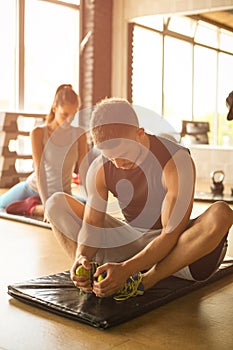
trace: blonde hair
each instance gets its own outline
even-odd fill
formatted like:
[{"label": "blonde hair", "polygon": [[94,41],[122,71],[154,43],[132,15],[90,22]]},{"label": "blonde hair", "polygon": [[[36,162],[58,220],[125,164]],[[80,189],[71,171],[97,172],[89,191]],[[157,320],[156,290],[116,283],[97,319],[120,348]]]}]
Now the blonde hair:
[{"label": "blonde hair", "polygon": [[52,106],[49,113],[46,117],[46,121],[48,125],[50,123],[54,120],[55,116],[53,109],[56,106],[63,106],[64,104],[68,104],[77,105],[78,110],[79,109],[81,103],[79,95],[74,91],[71,84],[62,84],[57,88]]}]

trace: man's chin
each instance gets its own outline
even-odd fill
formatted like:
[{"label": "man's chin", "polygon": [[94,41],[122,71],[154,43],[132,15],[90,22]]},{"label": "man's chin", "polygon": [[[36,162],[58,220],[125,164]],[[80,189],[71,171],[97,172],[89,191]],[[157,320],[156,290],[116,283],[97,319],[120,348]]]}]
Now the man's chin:
[{"label": "man's chin", "polygon": [[136,166],[136,164],[134,163],[129,163],[131,164],[127,164],[121,167],[121,169],[125,170],[129,170],[135,168]]}]

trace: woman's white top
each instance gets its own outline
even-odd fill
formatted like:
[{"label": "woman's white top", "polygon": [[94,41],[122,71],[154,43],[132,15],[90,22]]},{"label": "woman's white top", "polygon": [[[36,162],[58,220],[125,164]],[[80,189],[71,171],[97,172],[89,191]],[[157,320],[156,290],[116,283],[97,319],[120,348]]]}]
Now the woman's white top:
[{"label": "woman's white top", "polygon": [[[66,128],[60,127],[58,128],[49,136],[47,125],[42,126],[44,133],[43,143],[44,145],[44,149],[40,167],[40,180],[44,199],[50,197],[53,193],[62,191],[66,193],[71,194],[72,175],[78,158],[78,149],[77,142],[82,133],[82,129],[78,127],[66,126]],[[36,174],[34,171],[26,180],[32,189],[38,192]]]}]

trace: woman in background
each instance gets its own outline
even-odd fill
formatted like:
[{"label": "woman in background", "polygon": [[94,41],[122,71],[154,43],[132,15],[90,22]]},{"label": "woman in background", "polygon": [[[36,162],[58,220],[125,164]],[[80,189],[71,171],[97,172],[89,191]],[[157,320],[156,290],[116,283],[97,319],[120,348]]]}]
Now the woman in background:
[{"label": "woman in background", "polygon": [[72,177],[76,165],[78,164],[79,174],[83,183],[85,183],[85,175],[88,166],[87,161],[87,145],[85,132],[82,128],[72,126],[72,122],[80,107],[80,98],[73,89],[71,85],[62,84],[57,89],[50,112],[47,116],[45,124],[34,128],[31,133],[32,153],[35,171],[24,181],[17,184],[0,196],[0,207],[5,208],[7,213],[30,216],[44,216],[44,206],[47,199],[55,192],[64,192],[68,194],[72,194]]}]

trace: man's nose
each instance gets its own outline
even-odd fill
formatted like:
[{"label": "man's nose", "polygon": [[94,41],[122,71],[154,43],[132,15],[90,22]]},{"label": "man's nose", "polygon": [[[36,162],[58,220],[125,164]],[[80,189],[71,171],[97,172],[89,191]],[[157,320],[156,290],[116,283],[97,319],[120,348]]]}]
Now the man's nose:
[{"label": "man's nose", "polygon": [[121,168],[125,161],[124,159],[116,158],[117,159],[112,159],[112,161],[117,168]]}]

